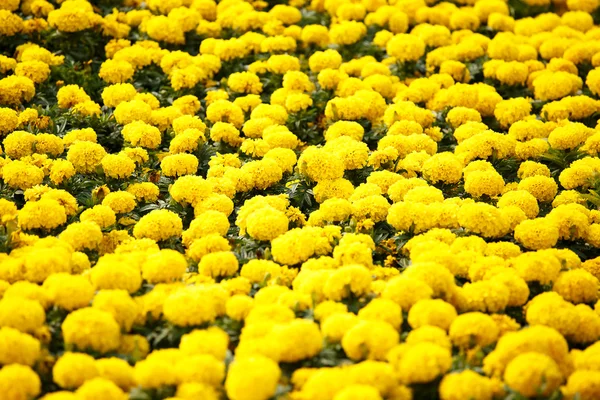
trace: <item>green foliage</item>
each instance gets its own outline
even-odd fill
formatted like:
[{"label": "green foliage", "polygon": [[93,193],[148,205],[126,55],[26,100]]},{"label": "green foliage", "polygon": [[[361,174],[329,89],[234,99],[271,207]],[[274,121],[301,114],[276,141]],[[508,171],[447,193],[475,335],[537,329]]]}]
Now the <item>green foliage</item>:
[{"label": "green foliage", "polygon": [[542,155],[540,160],[543,164],[547,165],[551,172],[551,176],[557,179],[561,172],[568,167],[571,163],[575,161],[583,158],[587,156],[587,154],[580,151],[580,147],[567,151],[559,150],[550,148],[546,153]]},{"label": "green foliage", "polygon": [[551,4],[542,6],[532,6],[521,0],[510,0],[508,2],[511,15],[515,18],[533,17],[543,13],[552,12],[553,8]]}]

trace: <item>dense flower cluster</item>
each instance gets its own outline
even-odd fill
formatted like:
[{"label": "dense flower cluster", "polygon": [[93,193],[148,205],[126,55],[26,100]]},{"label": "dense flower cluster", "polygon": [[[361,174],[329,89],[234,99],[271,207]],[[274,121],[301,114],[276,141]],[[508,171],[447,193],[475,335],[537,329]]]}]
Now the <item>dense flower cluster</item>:
[{"label": "dense flower cluster", "polygon": [[256,0],[0,0],[0,398],[4,400],[401,400],[600,399],[600,24],[599,0],[297,0],[271,2]]}]

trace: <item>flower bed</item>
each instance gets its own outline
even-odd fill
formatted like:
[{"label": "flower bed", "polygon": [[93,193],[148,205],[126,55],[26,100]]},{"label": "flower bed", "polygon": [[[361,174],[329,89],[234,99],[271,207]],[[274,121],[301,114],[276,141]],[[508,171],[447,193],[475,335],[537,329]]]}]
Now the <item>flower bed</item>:
[{"label": "flower bed", "polygon": [[234,0],[99,0],[0,0],[0,398],[4,400],[384,400],[600,399],[600,123],[600,15],[598,0],[458,0],[454,3],[412,0],[292,0],[288,3]]}]

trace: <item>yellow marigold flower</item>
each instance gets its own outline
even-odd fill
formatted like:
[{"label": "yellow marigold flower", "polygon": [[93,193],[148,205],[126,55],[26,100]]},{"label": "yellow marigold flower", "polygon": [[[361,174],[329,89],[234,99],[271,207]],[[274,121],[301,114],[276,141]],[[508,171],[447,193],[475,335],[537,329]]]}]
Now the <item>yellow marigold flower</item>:
[{"label": "yellow marigold flower", "polygon": [[64,207],[61,206],[59,202],[53,199],[42,199],[35,202],[27,202],[18,214],[19,224],[24,230],[37,229],[43,229],[48,230],[53,229],[65,223],[66,221],[66,213]]},{"label": "yellow marigold flower", "polygon": [[462,166],[458,158],[449,152],[443,152],[434,155],[423,163],[422,172],[425,179],[434,184],[440,182],[450,184],[458,182],[462,176]]},{"label": "yellow marigold flower", "polygon": [[499,208],[502,208],[512,206],[517,206],[526,214],[527,218],[534,218],[538,215],[539,211],[539,207],[536,199],[529,192],[522,190],[513,190],[502,195],[497,204]]},{"label": "yellow marigold flower", "polygon": [[332,301],[324,301],[315,307],[314,314],[315,312],[315,319],[319,321],[324,321],[331,316],[335,314],[342,313],[347,313],[347,306],[343,304]]},{"label": "yellow marigold flower", "polygon": [[66,6],[52,11],[48,14],[48,22],[50,26],[55,27],[59,30],[65,32],[77,32],[92,28],[95,26],[100,24],[102,20],[101,16],[94,13],[91,7],[83,6],[74,6],[70,7]]},{"label": "yellow marigold flower", "polygon": [[205,213],[201,214],[190,223],[189,229],[183,233],[182,238],[183,243],[189,246],[195,239],[212,234],[218,234],[225,237],[229,228],[229,222],[226,215],[216,210],[207,210]]},{"label": "yellow marigold flower", "polygon": [[[316,24],[311,25],[306,25],[303,29],[301,35],[301,40],[306,44],[315,44],[321,47],[326,47],[329,42],[329,33],[327,28],[328,27]],[[339,62],[341,63],[341,57]]]},{"label": "yellow marigold flower", "polygon": [[256,74],[249,72],[239,72],[231,74],[228,78],[228,85],[230,89],[238,93],[259,94],[262,92],[262,84],[259,78]]},{"label": "yellow marigold flower", "polygon": [[92,400],[100,397],[109,398],[117,400],[123,400],[127,399],[128,395],[110,380],[102,377],[97,377],[87,381],[77,389],[76,394],[79,398]]},{"label": "yellow marigold flower", "polygon": [[[579,318],[578,319],[578,327],[575,332],[569,335],[568,338],[575,343],[593,343],[600,333],[600,318],[596,312],[589,306],[584,304],[575,305],[575,312]],[[578,358],[575,358],[575,362],[577,362]]]},{"label": "yellow marigold flower", "polygon": [[10,217],[8,216],[13,217],[18,215],[17,206],[12,202],[8,200],[4,199],[0,199],[0,220],[1,218]]},{"label": "yellow marigold flower", "polygon": [[584,143],[589,137],[595,133],[595,130],[588,128],[582,123],[568,123],[568,124],[555,128],[548,137],[548,142],[552,148],[560,150],[570,150]]},{"label": "yellow marigold flower", "polygon": [[43,287],[47,291],[50,302],[56,306],[69,311],[87,306],[94,296],[94,289],[88,279],[82,276],[72,275],[65,273],[57,273],[49,276],[44,282]]},{"label": "yellow marigold flower", "polygon": [[501,175],[495,171],[474,171],[466,176],[464,186],[467,193],[476,198],[484,196],[494,197],[500,194],[504,188],[504,180]]},{"label": "yellow marigold flower", "polygon": [[32,60],[18,63],[15,69],[15,76],[21,76],[26,77],[35,83],[41,83],[47,80],[50,74],[50,67],[45,63],[41,61]]},{"label": "yellow marigold flower", "polygon": [[509,362],[517,356],[522,353],[524,349],[545,354],[551,357],[555,360],[560,367],[563,373],[569,374],[573,363],[568,361],[568,346],[565,338],[554,329],[546,326],[535,326],[528,327],[516,332],[511,332],[500,338],[495,350],[486,357],[484,361],[484,371],[489,375],[501,376]]},{"label": "yellow marigold flower", "polygon": [[444,377],[440,385],[440,398],[443,400],[458,400],[470,397],[481,400],[488,400],[493,398],[494,390],[494,384],[489,378],[482,376],[471,370],[465,370],[461,372],[449,374]]},{"label": "yellow marigold flower", "polygon": [[402,310],[396,303],[391,300],[385,299],[375,299],[359,311],[358,316],[359,320],[364,320],[383,321],[388,323],[396,329],[400,329],[400,325],[402,324]]},{"label": "yellow marigold flower", "polygon": [[118,349],[120,338],[120,329],[118,324],[110,313],[92,308],[83,308],[69,314],[62,325],[62,330],[66,346],[73,346],[78,349],[83,350],[94,350],[103,353]]},{"label": "yellow marigold flower", "polygon": [[116,107],[123,102],[128,102],[132,100],[136,96],[137,92],[134,86],[130,84],[126,83],[121,83],[117,84],[114,84],[105,88],[102,92],[102,97],[104,104],[108,107]]},{"label": "yellow marigold flower", "polygon": [[3,166],[1,170],[2,174],[2,177],[7,185],[14,188],[18,188],[24,190],[39,184],[41,184],[44,178],[44,171],[34,165],[31,165],[22,161],[13,161]]},{"label": "yellow marigold flower", "polygon": [[229,123],[221,122],[216,122],[210,130],[210,136],[213,141],[218,142],[224,142],[233,146],[238,146],[242,141],[239,130],[233,125]]},{"label": "yellow marigold flower", "polygon": [[169,155],[163,158],[160,165],[162,173],[167,176],[174,177],[181,176],[191,174],[195,174],[198,168],[199,161],[196,156],[189,154],[182,153],[180,154]]},{"label": "yellow marigold flower", "polygon": [[523,179],[519,182],[518,189],[527,191],[533,195],[538,201],[543,203],[552,201],[556,195],[558,190],[558,186],[552,178],[544,176],[534,176]]},{"label": "yellow marigold flower", "polygon": [[498,334],[498,327],[492,318],[488,315],[478,312],[470,312],[459,316],[451,323],[449,334],[452,341],[457,347],[468,348],[475,346],[485,346],[493,343],[497,340]]},{"label": "yellow marigold flower", "polygon": [[184,204],[190,204],[195,207],[200,201],[210,196],[213,188],[209,182],[200,177],[191,175],[186,175],[177,179],[170,189],[169,192],[175,201]]},{"label": "yellow marigold flower", "polygon": [[219,286],[210,287],[189,287],[180,289],[169,295],[165,301],[163,311],[166,319],[176,325],[181,326],[189,326],[200,325],[204,323],[213,321],[218,314],[224,313],[227,296],[227,292]]},{"label": "yellow marigold flower", "polygon": [[162,15],[160,16],[154,16],[145,21],[142,25],[150,38],[159,42],[164,42],[174,44],[181,44],[185,42],[184,31],[179,21],[173,18],[169,18]]},{"label": "yellow marigold flower", "polygon": [[425,52],[425,44],[422,39],[415,35],[407,34],[397,34],[387,42],[386,49],[387,53],[401,62],[411,61],[415,61],[422,57]]},{"label": "yellow marigold flower", "polygon": [[35,143],[36,137],[32,134],[28,132],[24,131],[14,131],[7,136],[3,141],[4,149],[5,153],[10,157],[17,160],[23,157],[33,154],[33,147]]},{"label": "yellow marigold flower", "polygon": [[[30,79],[24,76],[11,75],[0,80],[0,104],[17,106],[22,104],[23,102],[27,102],[33,98],[35,94],[35,89],[34,82]],[[2,14],[5,10],[0,10],[0,21],[2,18]]]},{"label": "yellow marigold flower", "polygon": [[176,377],[173,368],[173,362],[164,362],[167,360],[162,360],[158,357],[154,358],[147,358],[144,360],[137,362],[134,368],[134,378],[136,383],[140,386],[146,388],[158,388],[163,385],[174,385],[176,382]]},{"label": "yellow marigold flower", "polygon": [[167,240],[172,237],[177,237],[181,235],[182,229],[182,222],[180,217],[171,211],[165,210],[154,210],[142,217],[134,227],[133,234],[137,239],[148,238],[157,241]]},{"label": "yellow marigold flower", "polygon": [[1,6],[1,9],[10,11],[14,11],[18,9],[19,7],[19,2],[17,1],[11,0],[3,1],[3,2]]},{"label": "yellow marigold flower", "polygon": [[108,59],[102,63],[99,73],[99,77],[106,82],[110,84],[123,83],[127,81],[133,77],[135,71],[133,66],[129,62],[122,60],[114,60]]},{"label": "yellow marigold flower", "polygon": [[142,121],[134,121],[125,125],[122,130],[122,134],[125,140],[135,146],[139,146],[151,149],[153,149],[159,146],[162,140],[162,136],[159,129],[153,126],[149,125]]},{"label": "yellow marigold flower", "polygon": [[77,172],[84,173],[92,173],[106,155],[106,152],[103,147],[98,144],[90,142],[77,142],[71,145],[67,154],[67,160],[73,164]]},{"label": "yellow marigold flower", "polygon": [[247,225],[247,231],[250,236],[258,240],[271,240],[286,232],[288,228],[288,219],[284,213],[272,207],[264,207],[255,211],[249,215],[246,223]]},{"label": "yellow marigold flower", "polygon": [[135,121],[150,122],[152,114],[152,109],[148,104],[140,100],[132,100],[130,101],[121,101],[116,107],[113,115],[118,123],[124,125],[129,124]]},{"label": "yellow marigold flower", "polygon": [[[154,253],[148,256],[142,265],[142,277],[147,281],[151,283],[162,283],[179,280],[183,275],[187,269],[187,263],[184,257],[176,251],[168,249],[164,249],[159,252]],[[168,264],[170,268],[165,268],[163,267]]]},{"label": "yellow marigold flower", "polygon": [[274,185],[282,179],[283,172],[275,160],[268,158],[262,160],[249,162],[243,165],[240,171],[247,174],[252,177],[252,185],[255,189],[262,190]]},{"label": "yellow marigold flower", "polygon": [[131,211],[135,208],[136,204],[135,196],[128,192],[124,191],[118,191],[116,192],[112,192],[107,194],[102,201],[102,205],[110,207],[116,214],[120,214],[127,213]]},{"label": "yellow marigold flower", "polygon": [[180,347],[181,351],[189,355],[204,354],[211,355],[220,360],[225,359],[227,348],[229,341],[229,337],[222,329],[215,327],[211,327],[203,330],[195,330],[188,334],[182,336]]},{"label": "yellow marigold flower", "polygon": [[503,127],[508,127],[514,123],[523,119],[530,115],[532,107],[529,99],[519,97],[500,101],[496,106],[493,114]]},{"label": "yellow marigold flower", "polygon": [[533,352],[530,352],[521,354],[513,359],[508,365],[504,373],[504,381],[510,387],[525,396],[531,397],[541,393],[543,395],[548,395],[558,388],[563,381],[563,377],[561,372],[553,359],[544,354]]},{"label": "yellow marigold flower", "polygon": [[438,299],[434,300],[424,299],[417,302],[410,310],[408,316],[408,321],[412,328],[415,329],[425,326],[437,326],[447,331],[452,322],[457,316],[455,308],[450,304]]},{"label": "yellow marigold flower", "polygon": [[587,235],[589,227],[588,210],[584,207],[578,204],[568,204],[564,205],[561,205],[553,209],[547,216],[549,220],[556,224],[559,230],[559,238],[565,240],[571,240],[584,239]]},{"label": "yellow marigold flower", "polygon": [[555,292],[546,292],[537,296],[528,303],[526,307],[526,320],[531,325],[544,325],[552,327],[564,335],[574,335],[578,329],[580,319],[574,305],[564,300],[560,295]]},{"label": "yellow marigold flower", "polygon": [[[404,384],[425,383],[432,381],[449,370],[451,365],[451,357],[450,350],[431,343],[417,343],[419,344],[409,345],[405,344],[397,346],[388,353],[387,358],[390,363],[395,366],[399,380]],[[430,368],[423,368],[418,366],[421,364],[430,366]]]},{"label": "yellow marigold flower", "polygon": [[60,88],[57,94],[58,104],[60,108],[70,108],[76,105],[91,101],[91,98],[87,95],[83,89],[76,85],[67,85]]},{"label": "yellow marigold flower", "polygon": [[529,69],[526,64],[520,62],[514,61],[502,63],[497,69],[495,76],[497,80],[504,84],[509,85],[525,85],[527,78],[529,74]]},{"label": "yellow marigold flower", "polygon": [[267,159],[271,159],[275,161],[281,170],[285,173],[292,173],[293,169],[296,164],[297,159],[296,155],[294,151],[290,149],[280,148],[275,148],[270,150],[265,154],[263,158]]},{"label": "yellow marigold flower", "polygon": [[281,372],[277,363],[263,356],[253,356],[234,361],[228,373],[225,383],[225,387],[228,397],[234,400],[239,400],[266,399],[274,394],[281,375]]},{"label": "yellow marigold flower", "polygon": [[169,148],[170,153],[176,154],[186,152],[194,152],[198,147],[205,139],[203,134],[199,129],[190,128],[177,135],[171,142]]},{"label": "yellow marigold flower", "polygon": [[33,366],[41,356],[40,348],[40,342],[35,338],[16,329],[8,327],[0,328],[0,347],[2,350],[2,355],[0,358],[1,365],[19,364],[29,366]]},{"label": "yellow marigold flower", "polygon": [[564,204],[572,204],[570,203],[578,204],[582,204],[583,202],[582,198],[580,193],[574,190],[563,190],[556,196],[552,203],[552,207],[557,207]]},{"label": "yellow marigold flower", "polygon": [[[425,299],[430,299],[433,295],[433,289],[425,282],[421,280],[404,276],[391,278],[383,292],[383,297],[392,300],[402,307],[402,310],[410,310],[410,308],[420,300]],[[406,287],[413,287],[413,289],[410,293],[405,290]]]},{"label": "yellow marigold flower", "polygon": [[61,387],[67,389],[73,389],[77,388],[87,381],[99,376],[99,372],[96,366],[94,358],[87,354],[81,353],[66,352],[62,357],[60,357],[52,369],[54,381]]},{"label": "yellow marigold flower", "polygon": [[531,161],[524,161],[520,166],[517,175],[520,179],[523,179],[532,176],[540,175],[545,176],[550,176],[551,174],[549,168],[543,164],[537,162]]},{"label": "yellow marigold flower", "polygon": [[468,283],[463,286],[462,294],[465,296],[465,308],[471,311],[492,312],[500,312],[506,308],[510,300],[510,290],[503,282],[499,282],[492,279],[485,281],[480,281],[472,283]]},{"label": "yellow marigold flower", "polygon": [[64,145],[62,139],[56,135],[48,134],[38,134],[35,138],[35,153],[40,154],[45,154],[56,157],[63,153],[64,149]]},{"label": "yellow marigold flower", "polygon": [[110,313],[123,331],[126,332],[130,331],[132,326],[138,315],[138,306],[126,290],[100,290],[96,295],[92,303],[92,308],[104,311]]},{"label": "yellow marigold flower", "polygon": [[517,142],[515,149],[515,153],[518,159],[524,160],[534,158],[539,158],[542,154],[546,153],[549,148],[547,141],[538,138],[525,142]]},{"label": "yellow marigold flower", "polygon": [[155,202],[158,198],[160,193],[158,187],[154,184],[150,182],[142,182],[140,183],[134,183],[128,186],[126,190],[130,193],[133,194],[138,202]]},{"label": "yellow marigold flower", "polygon": [[102,167],[104,171],[105,175],[111,178],[122,179],[128,178],[132,174],[135,169],[135,164],[130,158],[123,154],[108,154],[102,158],[101,163]]},{"label": "yellow marigold flower", "polygon": [[178,98],[173,102],[173,106],[181,110],[182,113],[188,115],[192,115],[196,113],[200,108],[200,103],[197,97],[192,95],[186,95]]},{"label": "yellow marigold flower", "polygon": [[[149,344],[146,338],[140,335],[121,335],[121,343],[118,350],[119,354],[125,354],[130,356],[136,360],[140,360],[146,357],[149,352]],[[101,372],[102,374],[102,369],[99,365]]]},{"label": "yellow marigold flower", "polygon": [[33,398],[39,395],[41,391],[41,382],[39,376],[30,367],[16,364],[12,364],[4,367],[0,371],[0,387],[7,398],[16,399],[22,399]]},{"label": "yellow marigold flower", "polygon": [[17,113],[17,112],[8,108],[0,108],[0,117],[2,122],[0,124],[0,134],[4,135],[10,133],[19,126],[20,122],[19,123],[20,118]]},{"label": "yellow marigold flower", "polygon": [[406,339],[406,343],[410,345],[421,343],[432,343],[444,348],[452,349],[452,344],[449,338],[444,330],[436,326],[425,325],[421,327],[410,331]]},{"label": "yellow marigold flower", "polygon": [[50,180],[56,185],[60,185],[66,180],[70,179],[75,173],[75,169],[73,165],[70,161],[64,160],[55,160],[52,164],[49,175]]},{"label": "yellow marigold flower", "polygon": [[575,269],[569,271],[561,272],[558,278],[553,285],[553,290],[560,294],[564,299],[573,303],[591,303],[596,301],[598,297],[597,287],[598,279],[586,270],[582,269]]},{"label": "yellow marigold flower", "polygon": [[221,383],[225,376],[225,364],[211,355],[203,354],[198,354],[196,355],[188,356],[180,360],[175,363],[175,373],[178,380],[184,383],[197,383],[206,384],[215,387]]},{"label": "yellow marigold flower", "polygon": [[339,343],[347,332],[353,327],[359,323],[358,317],[354,314],[346,312],[342,312],[340,313],[336,313],[330,316],[324,321],[322,322],[321,329],[324,338],[330,343]]},{"label": "yellow marigold flower", "polygon": [[582,79],[577,76],[567,72],[561,71],[553,72],[547,71],[549,72],[543,72],[534,79],[532,85],[536,99],[543,100],[556,100],[575,93],[582,87]]},{"label": "yellow marigold flower", "polygon": [[344,166],[340,159],[336,157],[331,153],[321,149],[313,148],[309,148],[302,153],[298,161],[300,172],[306,174],[309,178],[318,182],[326,180],[334,180],[342,177],[344,170]]},{"label": "yellow marigold flower", "polygon": [[240,128],[244,121],[244,117],[243,112],[240,107],[226,100],[218,100],[208,106],[206,111],[207,119],[213,123],[220,122],[227,122],[233,124],[236,128]]},{"label": "yellow marigold flower", "polygon": [[0,71],[4,74],[12,70],[16,67],[17,61],[13,58],[2,55],[0,55]]},{"label": "yellow marigold flower", "polygon": [[371,278],[366,267],[356,264],[350,264],[342,267],[335,271],[326,281],[323,289],[326,297],[332,300],[340,300],[351,295],[360,296],[366,294],[370,288]]},{"label": "yellow marigold flower", "polygon": [[96,143],[97,141],[97,135],[95,131],[91,128],[82,128],[84,129],[73,130],[67,133],[63,138],[63,144],[68,148],[77,141],[80,141]]},{"label": "yellow marigold flower", "polygon": [[183,115],[173,119],[172,123],[173,129],[177,135],[182,133],[189,129],[194,129],[198,131],[203,134],[206,129],[206,124],[199,118],[195,116],[187,115]]},{"label": "yellow marigold flower", "polygon": [[[275,325],[269,334],[268,339],[276,343],[282,343],[280,360],[283,362],[295,362],[313,357],[321,351],[323,344],[321,333],[318,327],[314,322],[305,320],[294,320],[284,324]],[[284,342],[283,338],[287,338]]]},{"label": "yellow marigold flower", "polygon": [[352,210],[352,206],[350,202],[344,199],[331,198],[325,201],[320,205],[319,210],[323,217],[325,221],[339,222],[343,221],[349,218],[351,214]]},{"label": "yellow marigold flower", "polygon": [[302,93],[293,92],[288,95],[285,101],[285,106],[288,112],[292,113],[296,113],[305,110],[309,107],[313,105],[312,98],[308,94]]},{"label": "yellow marigold flower", "polygon": [[[518,275],[513,269],[506,269],[502,270],[491,270],[483,279],[489,279],[494,281],[494,283],[502,284],[509,289],[509,294],[507,306],[522,306],[528,299],[530,292],[525,280]],[[500,287],[498,293],[502,291]]]},{"label": "yellow marigold flower", "polygon": [[345,352],[351,359],[356,360],[370,359],[373,360],[383,360],[388,352],[399,342],[399,333],[389,324],[382,321],[361,321],[349,330],[348,330],[342,339],[342,346]]},{"label": "yellow marigold flower", "polygon": [[576,398],[574,396],[580,396],[583,400],[592,399],[600,393],[600,389],[597,383],[597,379],[600,378],[600,374],[598,371],[582,370],[578,370],[568,377],[567,384],[560,390],[570,399]]},{"label": "yellow marigold flower", "polygon": [[238,261],[234,254],[230,252],[215,252],[208,254],[202,258],[198,266],[199,273],[212,277],[227,276],[232,276],[239,270]]},{"label": "yellow marigold flower", "polygon": [[100,228],[96,223],[88,221],[88,222],[71,223],[59,236],[60,239],[70,244],[75,251],[86,250],[95,250],[99,246],[102,239],[102,232]]},{"label": "yellow marigold flower", "polygon": [[82,212],[79,219],[83,222],[87,221],[96,223],[100,228],[105,228],[115,224],[116,220],[115,212],[109,207],[105,205],[97,205]]},{"label": "yellow marigold flower", "polygon": [[[510,229],[507,218],[496,208],[487,204],[481,203],[475,203],[473,204],[466,204],[461,207],[458,213],[458,221],[462,227],[480,235],[484,237],[500,237],[505,235]],[[488,222],[483,223],[484,220]]]},{"label": "yellow marigold flower", "polygon": [[17,15],[6,9],[0,9],[0,20],[2,23],[2,30],[0,30],[0,34],[3,36],[12,36],[20,32],[23,28],[23,20]]},{"label": "yellow marigold flower", "polygon": [[340,391],[335,395],[334,400],[350,400],[358,398],[366,400],[382,400],[378,389],[374,387],[369,385],[355,384],[350,384]]},{"label": "yellow marigold flower", "polygon": [[253,306],[253,300],[252,298],[242,294],[236,294],[231,297],[227,302],[226,307],[226,315],[233,319],[240,321],[245,319],[249,313]]},{"label": "yellow marigold flower", "polygon": [[212,234],[199,239],[194,240],[189,247],[187,254],[193,261],[199,262],[201,258],[207,254],[218,251],[229,251],[230,247],[229,242],[224,238],[216,234]]}]

